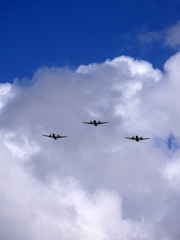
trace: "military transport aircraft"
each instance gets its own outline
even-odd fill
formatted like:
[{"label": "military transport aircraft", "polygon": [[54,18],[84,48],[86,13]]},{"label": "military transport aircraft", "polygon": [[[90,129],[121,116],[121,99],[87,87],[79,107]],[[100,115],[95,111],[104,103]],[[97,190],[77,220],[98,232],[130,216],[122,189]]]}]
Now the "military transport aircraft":
[{"label": "military transport aircraft", "polygon": [[93,120],[94,121],[86,122],[82,122],[88,124],[93,124],[94,126],[98,126],[100,124],[104,124],[109,122],[104,122]]},{"label": "military transport aircraft", "polygon": [[146,140],[151,138],[147,138],[139,137],[136,135],[134,138],[134,136],[130,138],[129,137],[125,137],[125,138],[137,141],[137,142],[141,140]]},{"label": "military transport aircraft", "polygon": [[56,140],[59,138],[64,138],[68,136],[64,136],[56,135],[54,133],[52,134],[47,135],[43,135],[41,136],[51,137],[49,138],[54,138]]}]

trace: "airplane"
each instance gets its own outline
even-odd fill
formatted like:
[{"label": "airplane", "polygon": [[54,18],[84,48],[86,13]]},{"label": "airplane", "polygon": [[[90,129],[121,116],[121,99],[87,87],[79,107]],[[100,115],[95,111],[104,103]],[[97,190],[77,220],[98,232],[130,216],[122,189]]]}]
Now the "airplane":
[{"label": "airplane", "polygon": [[43,135],[41,136],[51,137],[49,138],[54,138],[56,140],[59,138],[64,138],[68,136],[64,136],[56,135],[54,133],[52,134],[47,135]]},{"label": "airplane", "polygon": [[100,124],[104,124],[109,122],[104,122],[93,120],[94,121],[86,122],[82,122],[88,124],[93,124],[94,126],[98,126]]},{"label": "airplane", "polygon": [[151,138],[147,138],[139,137],[136,135],[135,137],[133,136],[132,138],[126,137],[125,138],[137,141],[137,142],[141,140],[146,140]]}]

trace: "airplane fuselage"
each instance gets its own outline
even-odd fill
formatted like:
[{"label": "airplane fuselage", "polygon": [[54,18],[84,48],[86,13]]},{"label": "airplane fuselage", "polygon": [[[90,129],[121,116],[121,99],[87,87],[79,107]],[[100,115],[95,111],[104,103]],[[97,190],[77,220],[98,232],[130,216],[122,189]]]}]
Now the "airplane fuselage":
[{"label": "airplane fuselage", "polygon": [[138,142],[140,139],[136,134],[135,140]]},{"label": "airplane fuselage", "polygon": [[134,138],[134,136],[130,139],[137,141],[137,142],[141,140],[141,137],[138,137],[137,134]]},{"label": "airplane fuselage", "polygon": [[93,122],[94,126],[98,126],[98,125],[95,119]]},{"label": "airplane fuselage", "polygon": [[56,138],[55,134],[52,134],[52,137],[56,140],[57,140],[57,136]]},{"label": "airplane fuselage", "polygon": [[90,121],[90,124],[93,124],[94,126],[98,126],[98,122],[97,124],[96,120],[92,120],[94,121]]}]

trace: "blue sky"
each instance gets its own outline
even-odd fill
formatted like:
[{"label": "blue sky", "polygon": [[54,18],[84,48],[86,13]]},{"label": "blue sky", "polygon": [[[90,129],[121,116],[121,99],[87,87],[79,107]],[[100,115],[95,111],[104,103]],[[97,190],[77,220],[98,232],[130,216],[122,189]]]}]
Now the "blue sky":
[{"label": "blue sky", "polygon": [[102,62],[108,59],[123,55],[127,55],[135,58],[147,60],[151,62],[153,66],[161,69],[164,63],[176,50],[162,44],[163,40],[143,42],[139,40],[139,36],[144,36],[149,32],[158,33],[159,35],[179,20],[180,2],[175,0],[171,1],[167,0],[163,1],[143,0],[94,0],[90,1],[86,0],[73,0],[63,1],[51,0],[24,1],[18,0],[14,1],[8,0],[9,1],[2,0],[0,10],[0,82],[11,82],[16,78],[31,77],[38,68],[44,66],[66,66],[77,67],[81,64],[88,64],[94,62]]}]

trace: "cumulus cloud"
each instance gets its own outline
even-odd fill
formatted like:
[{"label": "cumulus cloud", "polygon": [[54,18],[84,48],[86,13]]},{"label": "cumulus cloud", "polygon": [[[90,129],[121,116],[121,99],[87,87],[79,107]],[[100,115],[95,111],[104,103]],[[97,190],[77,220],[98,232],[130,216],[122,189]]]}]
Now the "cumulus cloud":
[{"label": "cumulus cloud", "polygon": [[[165,63],[163,72],[155,68],[148,62],[125,56],[118,57],[100,64],[96,63],[80,66],[74,71],[67,68],[42,68],[37,70],[32,79],[27,80],[28,85],[20,85],[16,79],[14,84],[0,84],[0,102],[2,106],[0,110],[1,121],[0,130],[1,141],[0,146],[1,152],[0,183],[0,224],[2,228],[0,235],[1,239],[27,239],[31,240],[42,239],[87,239],[108,240],[112,239],[135,240],[152,240],[179,239],[179,217],[177,213],[180,206],[179,201],[179,151],[178,144],[180,135],[179,126],[179,85],[178,67],[180,63],[180,56],[178,52]],[[83,121],[88,121],[95,119],[110,122],[98,127],[82,124]],[[137,135],[152,138],[138,143],[123,137]],[[54,140],[41,135],[52,133],[67,135],[65,139]],[[164,144],[169,141],[170,136],[173,136],[174,145]]]}]

